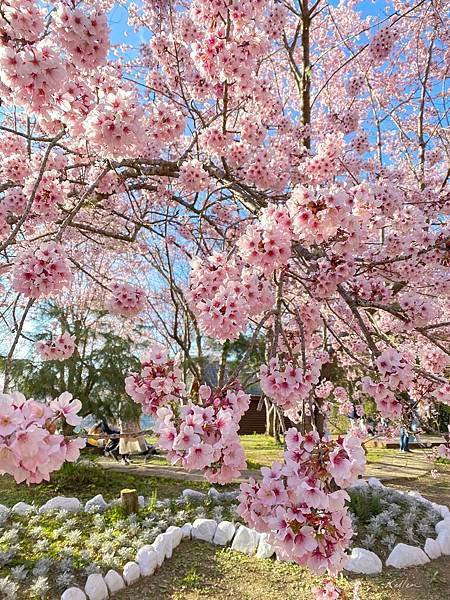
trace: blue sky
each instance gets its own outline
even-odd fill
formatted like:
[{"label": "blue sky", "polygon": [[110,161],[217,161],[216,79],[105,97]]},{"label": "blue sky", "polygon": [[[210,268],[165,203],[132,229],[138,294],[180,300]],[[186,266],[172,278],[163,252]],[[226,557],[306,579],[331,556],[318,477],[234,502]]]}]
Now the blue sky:
[{"label": "blue sky", "polygon": [[[148,32],[135,32],[127,25],[127,4],[126,6],[116,4],[109,15],[109,22],[111,30],[111,40],[113,44],[129,43],[136,47],[141,43],[149,39]],[[385,0],[362,0],[359,5],[358,10],[360,10],[363,16],[371,15],[382,18],[391,13],[390,3]],[[339,4],[339,0],[329,0],[329,4],[337,6]],[[128,35],[125,37],[125,31]]]}]

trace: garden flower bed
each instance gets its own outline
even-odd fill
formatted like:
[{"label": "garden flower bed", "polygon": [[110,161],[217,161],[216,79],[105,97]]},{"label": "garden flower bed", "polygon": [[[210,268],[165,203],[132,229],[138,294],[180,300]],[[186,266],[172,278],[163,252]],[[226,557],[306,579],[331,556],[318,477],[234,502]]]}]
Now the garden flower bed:
[{"label": "garden flower bed", "polygon": [[376,552],[381,558],[386,559],[397,543],[402,543],[423,547],[427,538],[435,537],[435,526],[442,518],[441,513],[435,508],[414,495],[406,494],[391,488],[378,486],[365,486],[350,490],[351,501],[350,508],[352,515],[353,528],[356,533],[352,540],[352,547],[361,547]]},{"label": "garden flower bed", "polygon": [[[157,500],[155,495],[147,499],[140,497],[141,508],[138,515],[125,516],[118,499],[107,504],[100,495],[83,505],[75,499],[56,498],[39,507],[20,503],[12,509],[0,508],[0,593],[7,599],[58,599],[64,591],[75,587],[83,590],[91,575],[99,575],[98,582],[110,569],[123,574],[129,584],[136,580],[128,572],[139,560],[139,556],[158,546],[167,530],[175,532],[173,536],[166,536],[163,559],[168,558],[181,538],[191,537],[223,545],[231,544],[232,549],[262,558],[269,558],[276,554],[264,536],[240,524],[236,512],[236,492],[219,493],[212,487],[207,494],[187,489],[176,499]],[[447,507],[434,504],[413,493],[408,494],[382,486],[377,480],[370,480],[370,485],[363,482],[350,490],[350,509],[356,534],[352,546],[351,571],[365,573],[367,558],[361,551],[376,555],[389,565],[390,556],[405,544],[423,553],[427,562],[436,556],[427,557],[422,549],[430,540],[439,546],[439,554],[450,552],[446,545],[450,537],[450,514]],[[437,533],[442,543],[434,542]],[[90,600],[102,599],[94,594]],[[66,593],[66,598],[77,598]]]},{"label": "garden flower bed", "polygon": [[202,517],[207,517],[219,521],[233,518],[234,512],[230,501],[224,501],[218,506],[209,496],[205,495],[201,506],[182,496],[174,501],[169,499],[157,501],[155,497],[145,500],[140,496],[142,506],[138,515],[125,516],[119,500],[113,501],[106,507],[102,501],[75,512],[64,510],[53,510],[41,513],[37,507],[18,507],[24,514],[6,510],[0,510],[0,593],[9,599],[19,598],[42,599],[58,597],[65,589],[77,583],[84,587],[84,582],[89,574],[104,572],[110,569],[121,569],[128,561],[133,560],[137,552],[142,546],[150,544],[171,525],[177,526]]}]

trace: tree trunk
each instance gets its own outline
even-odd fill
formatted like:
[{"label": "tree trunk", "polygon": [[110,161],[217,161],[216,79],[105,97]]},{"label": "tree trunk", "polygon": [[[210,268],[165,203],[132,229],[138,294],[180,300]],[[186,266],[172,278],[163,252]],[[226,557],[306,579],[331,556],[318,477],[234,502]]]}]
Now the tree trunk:
[{"label": "tree trunk", "polygon": [[137,514],[139,509],[138,496],[136,489],[123,489],[121,492],[121,501],[126,515]]},{"label": "tree trunk", "polygon": [[[302,83],[301,88],[302,96],[301,100],[302,116],[302,124],[309,126],[311,119],[311,74],[310,51],[310,29],[311,19],[309,11],[308,0],[302,0],[302,48],[303,52],[302,59]],[[304,144],[308,150],[311,146],[310,136],[309,135],[304,138]]]},{"label": "tree trunk", "polygon": [[272,424],[272,414],[274,410],[274,405],[266,398],[265,397],[264,401],[266,413],[266,427],[265,434],[271,436],[273,436]]}]

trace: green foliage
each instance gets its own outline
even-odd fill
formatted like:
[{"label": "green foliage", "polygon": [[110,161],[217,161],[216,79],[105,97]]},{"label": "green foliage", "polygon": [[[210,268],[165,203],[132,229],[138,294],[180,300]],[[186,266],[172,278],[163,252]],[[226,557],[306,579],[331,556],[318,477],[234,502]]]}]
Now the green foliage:
[{"label": "green foliage", "polygon": [[115,525],[116,523],[121,521],[127,518],[127,515],[123,506],[121,505],[117,505],[108,509],[105,514],[105,519],[107,523],[111,526]]},{"label": "green foliage", "polygon": [[204,366],[214,364],[225,363],[225,373],[231,374],[240,362],[247,351],[251,348],[249,356],[244,368],[239,374],[239,378],[244,387],[248,384],[249,380],[253,379],[255,373],[259,371],[260,366],[265,362],[266,339],[263,335],[259,335],[252,346],[252,335],[247,335],[241,334],[237,340],[231,341],[227,341],[223,344],[208,338],[203,358]]},{"label": "green foliage", "polygon": [[182,579],[181,584],[183,588],[194,589],[199,587],[202,581],[202,577],[200,576],[195,568],[191,568]]},{"label": "green foliage", "polygon": [[[12,389],[20,389],[26,396],[41,400],[55,397],[67,390],[82,402],[82,415],[95,414],[97,418],[116,419],[120,416],[126,418],[136,417],[140,411],[136,404],[124,393],[124,379],[128,373],[139,369],[139,360],[134,354],[136,343],[128,336],[117,335],[111,328],[103,324],[104,313],[89,310],[83,315],[78,314],[74,307],[63,308],[51,303],[44,303],[40,310],[38,323],[43,327],[43,331],[36,333],[35,339],[48,339],[48,321],[58,321],[61,329],[75,336],[77,351],[68,359],[62,362],[56,361],[41,361],[34,358],[15,359],[11,365]],[[0,365],[0,371],[4,369],[4,360]]]},{"label": "green foliage", "polygon": [[158,497],[175,498],[187,487],[201,491],[205,491],[211,486],[206,481],[192,482],[156,477],[144,477],[122,472],[109,471],[95,465],[91,466],[80,464],[74,466],[66,463],[59,472],[52,473],[50,482],[46,482],[38,485],[26,486],[22,484],[17,484],[8,476],[4,475],[0,477],[0,502],[5,505],[11,506],[21,501],[40,505],[57,495],[73,496],[78,498],[82,501],[86,501],[98,494],[102,494],[107,501],[119,497],[121,490],[125,488],[136,488],[139,494],[148,497],[156,493]]},{"label": "green foliage", "polygon": [[450,423],[450,406],[440,403],[438,407],[438,419],[439,427],[440,431],[447,431],[448,426]]},{"label": "green foliage", "polygon": [[382,512],[380,497],[375,493],[370,495],[362,494],[357,490],[349,490],[350,501],[349,506],[350,511],[357,516],[360,521],[367,523],[372,517],[377,515]]}]

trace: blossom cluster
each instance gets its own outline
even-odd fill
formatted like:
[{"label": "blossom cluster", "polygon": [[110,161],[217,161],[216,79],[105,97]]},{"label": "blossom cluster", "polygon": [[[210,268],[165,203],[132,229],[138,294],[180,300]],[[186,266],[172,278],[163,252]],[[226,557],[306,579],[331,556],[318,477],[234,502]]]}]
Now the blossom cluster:
[{"label": "blossom cluster", "polygon": [[13,267],[13,278],[12,285],[15,290],[24,294],[24,296],[31,298],[40,298],[58,294],[65,287],[71,282],[72,276],[68,260],[65,252],[62,246],[55,242],[48,242],[34,249],[30,249],[25,251],[17,257]]},{"label": "blossom cluster", "polygon": [[296,237],[310,243],[321,243],[335,236],[339,228],[345,229],[349,224],[350,213],[348,209],[351,200],[349,194],[343,189],[332,189],[326,194],[318,194],[309,188],[300,185],[295,187],[288,204],[293,226],[293,231]]},{"label": "blossom cluster", "polygon": [[111,287],[112,295],[106,300],[105,307],[110,313],[129,317],[135,316],[145,308],[145,291],[141,288],[134,287],[128,284],[114,283]]},{"label": "blossom cluster", "polygon": [[394,348],[388,348],[377,357],[376,364],[383,381],[389,386],[394,389],[406,390],[412,379],[412,368],[406,357],[399,351]]},{"label": "blossom cluster", "polygon": [[0,474],[8,474],[14,477],[16,482],[38,483],[49,480],[50,473],[60,468],[65,461],[73,462],[77,460],[81,449],[85,444],[84,439],[65,439],[63,435],[55,433],[57,422],[63,418],[68,424],[75,426],[80,424],[82,418],[77,415],[81,407],[81,403],[77,400],[73,399],[71,394],[66,391],[48,405],[37,402],[32,399],[26,399],[21,393],[15,392],[11,394],[0,394]]},{"label": "blossom cluster", "polygon": [[63,204],[65,200],[68,189],[67,185],[59,181],[58,171],[54,170],[49,170],[44,173],[41,178],[38,185],[36,185],[35,177],[31,176],[26,180],[23,189],[23,194],[27,197],[34,193],[34,198],[32,210],[40,220],[54,220],[58,215],[57,204]]},{"label": "blossom cluster", "polygon": [[247,226],[244,235],[238,239],[238,246],[241,258],[253,267],[259,267],[267,277],[276,269],[286,265],[291,255],[291,220],[288,213],[285,209],[278,209],[272,206],[263,211],[257,223]]},{"label": "blossom cluster", "polygon": [[37,6],[35,0],[5,0],[2,4],[2,13],[0,17],[0,29],[10,37],[27,40],[29,42],[35,42],[41,35],[44,28],[44,11]]},{"label": "blossom cluster", "polygon": [[85,134],[95,150],[101,151],[111,158],[120,159],[137,153],[140,146],[144,141],[141,119],[143,115],[143,109],[136,95],[128,91],[121,89],[104,94],[97,105],[89,114],[84,123]]},{"label": "blossom cluster", "polygon": [[109,40],[108,39],[108,29],[106,15],[104,12],[96,11],[89,15],[80,9],[61,3],[53,18],[54,18],[55,30],[58,40],[63,48],[67,51],[73,64],[91,69],[97,67],[104,62],[107,54]]},{"label": "blossom cluster", "polygon": [[183,163],[180,168],[178,182],[187,192],[196,193],[206,190],[210,182],[210,178],[208,174],[204,169],[202,163],[195,159]]},{"label": "blossom cluster", "polygon": [[140,373],[132,373],[125,380],[125,389],[135,402],[141,405],[143,413],[154,415],[160,407],[175,400],[179,401],[185,391],[185,386],[181,379],[182,375],[181,371],[175,361],[168,358],[166,350],[161,346],[155,344],[143,358],[141,362],[142,368]]},{"label": "blossom cluster", "polygon": [[71,357],[76,348],[75,337],[66,332],[64,332],[56,337],[46,341],[38,341],[35,345],[36,349],[40,356],[44,361],[53,360],[63,361]]},{"label": "blossom cluster", "polygon": [[156,420],[155,425],[159,446],[168,453],[168,459],[173,463],[180,462],[187,470],[202,469],[209,482],[226,483],[237,477],[245,466],[245,457],[238,437],[239,421],[249,405],[250,396],[239,389],[232,387],[227,389],[213,390],[205,385],[200,386],[197,403],[191,399],[186,402],[184,396],[185,386],[181,379],[181,371],[174,361],[168,358],[167,351],[160,346],[154,345],[148,354],[142,361],[142,371],[138,374],[132,374],[125,379],[125,390],[137,404],[141,404],[143,412],[154,416]]},{"label": "blossom cluster", "polygon": [[239,420],[248,408],[250,400],[249,395],[240,390],[211,390],[208,385],[200,386],[199,394],[202,404],[198,405],[190,402],[182,406],[178,410],[168,407],[163,407],[157,410],[157,432],[159,445],[168,452],[168,459],[174,464],[180,462],[186,470],[202,469],[208,481],[221,484],[227,483],[240,475],[241,470],[246,468],[245,456],[238,436]]},{"label": "blossom cluster", "polygon": [[450,406],[450,384],[446,383],[445,383],[433,392],[433,396],[436,400],[437,401]]},{"label": "blossom cluster", "polygon": [[403,405],[402,403],[395,394],[385,383],[381,382],[376,383],[369,377],[364,377],[361,381],[361,388],[363,392],[374,398],[378,411],[383,418],[398,418],[402,415],[403,409]]},{"label": "blossom cluster", "polygon": [[313,387],[318,384],[322,365],[327,361],[328,355],[324,353],[315,357],[315,359],[306,364],[304,369],[289,362],[282,364],[278,357],[271,358],[267,365],[262,365],[260,369],[260,380],[261,388],[266,395],[270,398],[288,414],[290,419],[294,421],[298,421],[298,412],[301,408],[301,402],[308,398]]},{"label": "blossom cluster", "polygon": [[319,573],[329,572],[333,575],[343,569],[346,559],[345,551],[353,534],[350,517],[345,504],[350,498],[343,488],[351,486],[364,471],[365,458],[360,439],[349,434],[335,441],[323,439],[315,431],[302,435],[293,427],[285,433],[286,449],[283,463],[273,463],[271,468],[261,468],[262,481],[242,484],[238,512],[245,521],[259,532],[268,534],[268,540],[275,548],[278,555],[307,566]]},{"label": "blossom cluster", "polygon": [[231,339],[236,339],[245,329],[251,316],[255,316],[270,308],[273,303],[273,297],[268,281],[249,269],[241,269],[233,260],[227,260],[226,255],[217,253],[211,256],[205,261],[197,260],[193,262],[190,278],[190,289],[187,295],[188,302],[197,317],[200,328],[208,335],[220,340]]},{"label": "blossom cluster", "polygon": [[8,46],[0,46],[0,69],[2,73],[2,80],[11,90],[12,95],[16,103],[32,111],[40,113],[46,110],[52,99],[54,94],[59,90],[66,75],[65,69],[61,62],[55,49],[51,48],[44,41],[36,44],[30,49],[26,48],[20,51]]},{"label": "blossom cluster", "polygon": [[320,184],[330,180],[336,174],[339,169],[338,158],[342,154],[343,146],[343,140],[342,135],[333,134],[327,136],[323,142],[318,147],[317,154],[307,159],[301,167],[301,173],[308,182],[314,185]]},{"label": "blossom cluster", "polygon": [[380,62],[388,58],[392,50],[395,40],[395,32],[393,27],[383,27],[372,38],[369,45],[369,51],[375,62]]}]

